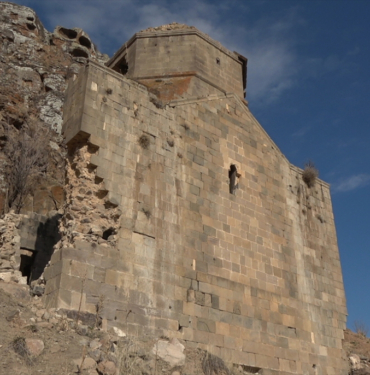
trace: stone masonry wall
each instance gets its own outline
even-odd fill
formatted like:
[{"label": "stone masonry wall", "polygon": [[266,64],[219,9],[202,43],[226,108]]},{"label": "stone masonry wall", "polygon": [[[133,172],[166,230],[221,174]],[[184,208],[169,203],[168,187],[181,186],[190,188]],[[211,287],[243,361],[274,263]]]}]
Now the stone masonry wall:
[{"label": "stone masonry wall", "polygon": [[[342,356],[342,341],[346,318],[346,306],[329,189],[327,184],[319,180],[309,189],[302,180],[301,171],[288,162],[237,95],[226,94],[172,101],[164,109],[155,105],[152,94],[143,86],[95,63],[90,63],[76,80],[69,81],[67,102],[75,102],[75,107],[64,120],[64,130],[70,149],[70,172],[83,182],[70,183],[60,246],[55,252],[46,271],[46,301],[48,305],[96,313],[99,299],[104,298],[104,305],[100,313],[108,326],[117,326],[129,334],[139,335],[150,334],[181,338],[191,346],[206,349],[227,361],[263,370],[263,374],[346,374],[346,364]],[[85,205],[84,215],[90,216],[98,206],[100,217],[94,219],[94,233],[85,233],[85,229],[74,224],[74,219]],[[229,192],[229,169],[234,164],[241,175],[235,195]],[[103,235],[111,226],[114,230],[112,238]],[[114,217],[114,225],[100,219],[109,220]]]},{"label": "stone masonry wall", "polygon": [[[157,81],[170,76],[178,76],[183,77],[196,76],[193,83],[194,87],[188,87],[186,91],[180,93],[197,97],[228,92],[233,92],[243,98],[244,96],[242,75],[243,64],[236,53],[230,52],[218,42],[214,41],[210,37],[196,29],[187,27],[187,29],[179,30],[149,32],[143,31],[134,35],[112,58],[107,65],[116,71],[124,57],[128,67],[127,77],[146,83],[152,79],[154,86]],[[171,81],[166,84],[171,85]]]}]

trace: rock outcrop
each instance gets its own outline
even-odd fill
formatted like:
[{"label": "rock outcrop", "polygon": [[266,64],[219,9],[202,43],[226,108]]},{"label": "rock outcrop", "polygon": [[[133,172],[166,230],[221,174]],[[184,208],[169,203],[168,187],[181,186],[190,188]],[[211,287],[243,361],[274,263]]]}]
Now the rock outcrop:
[{"label": "rock outcrop", "polygon": [[[65,89],[67,79],[72,75],[77,75],[79,71],[90,59],[103,64],[109,57],[100,53],[88,35],[79,28],[69,29],[59,26],[52,32],[47,31],[34,11],[30,8],[7,2],[0,2],[0,214],[7,214],[0,219],[0,280],[23,284],[30,283],[37,296],[43,293],[42,277],[38,280],[53,251],[53,247],[59,238],[58,221],[63,211],[63,205],[67,195],[65,191],[67,154],[61,133]],[[22,139],[29,139],[28,146],[43,147],[47,158],[45,165],[38,168],[33,176],[31,189],[27,190],[24,204],[19,205],[21,215],[14,213],[15,208],[9,205],[9,196],[12,188],[9,176],[15,168],[9,157],[9,150],[16,149]]]},{"label": "rock outcrop", "polygon": [[357,333],[350,331],[352,330],[346,329],[344,336],[344,346],[349,361],[350,375],[361,375],[370,374],[370,340],[364,332],[357,331]]},{"label": "rock outcrop", "polygon": [[3,173],[7,160],[3,152],[8,142],[12,142],[24,132],[28,134],[36,128],[36,136],[43,133],[48,132],[47,141],[45,145],[50,156],[47,169],[38,180],[36,186],[23,207],[23,211],[30,211],[45,214],[51,210],[61,209],[64,199],[64,168],[65,152],[62,142],[61,130],[65,88],[67,79],[70,75],[78,74],[79,69],[90,59],[104,64],[109,57],[98,52],[94,44],[86,33],[80,29],[68,29],[60,26],[56,27],[53,33],[47,31],[44,27],[34,11],[26,7],[6,2],[0,4],[0,153],[0,212],[6,210],[7,184]]}]

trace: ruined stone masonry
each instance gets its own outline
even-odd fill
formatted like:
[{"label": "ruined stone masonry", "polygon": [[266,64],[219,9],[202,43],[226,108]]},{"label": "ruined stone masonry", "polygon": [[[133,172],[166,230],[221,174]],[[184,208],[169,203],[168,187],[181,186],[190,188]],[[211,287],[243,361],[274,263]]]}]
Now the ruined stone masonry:
[{"label": "ruined stone masonry", "polygon": [[[223,46],[195,28],[177,24],[171,24],[138,32],[104,65],[98,58],[85,64],[93,47],[80,31],[60,28],[53,34],[70,40],[67,45],[78,68],[67,71],[69,79],[63,110],[63,131],[68,150],[63,212],[55,211],[43,216],[32,214],[25,220],[20,220],[9,229],[19,228],[18,253],[11,246],[8,251],[13,260],[6,267],[20,267],[21,256],[46,246],[31,228],[44,228],[49,242],[57,245],[44,272],[46,306],[101,315],[103,328],[117,327],[129,335],[176,338],[183,340],[191,348],[201,348],[222,358],[225,362],[240,365],[248,372],[269,375],[306,374],[347,375],[347,363],[343,356],[342,343],[347,313],[329,186],[319,179],[310,187],[302,179],[302,170],[290,164],[250,112],[245,100],[247,59]],[[22,264],[39,275],[51,254],[47,252],[36,264]],[[6,241],[6,220],[0,224],[1,240]],[[54,236],[56,223],[61,213],[58,236]]]}]

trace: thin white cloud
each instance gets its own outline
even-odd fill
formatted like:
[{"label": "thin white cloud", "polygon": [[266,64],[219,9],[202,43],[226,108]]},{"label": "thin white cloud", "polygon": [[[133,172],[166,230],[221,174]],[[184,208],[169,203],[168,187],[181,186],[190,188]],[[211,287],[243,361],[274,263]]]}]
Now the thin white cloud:
[{"label": "thin white cloud", "polygon": [[336,184],[333,184],[333,191],[336,192],[346,192],[359,188],[363,187],[369,184],[370,184],[370,174],[358,174],[349,177]]},{"label": "thin white cloud", "polygon": [[281,15],[277,19],[262,18],[251,27],[244,30],[244,42],[239,44],[245,49],[245,54],[248,59],[248,83],[247,87],[248,97],[256,103],[263,104],[268,104],[279,98],[283,93],[292,88],[296,84],[299,71],[298,57],[295,51],[296,42],[293,30],[299,25],[301,21],[296,9],[292,8],[290,12]]},{"label": "thin white cloud", "polygon": [[295,73],[294,65],[295,58],[286,45],[269,40],[254,45],[249,48],[248,59],[248,91],[253,99],[261,100],[268,103],[277,99],[285,91],[293,86]]},{"label": "thin white cloud", "polygon": [[302,127],[296,131],[292,134],[292,137],[299,138],[303,137],[304,136],[311,130],[311,126],[306,126]]},{"label": "thin white cloud", "polygon": [[222,34],[218,29],[218,14],[215,7],[206,2],[191,0],[186,3],[181,1],[175,4],[164,1],[153,2],[128,0],[114,1],[106,1],[102,7],[102,0],[75,0],[72,8],[65,5],[69,2],[49,2],[45,4],[44,15],[50,25],[61,25],[67,27],[79,27],[86,31],[103,52],[108,52],[112,53],[111,48],[116,50],[136,32],[147,28],[175,22],[184,23],[196,26],[204,32],[210,34],[216,39],[221,38]]}]

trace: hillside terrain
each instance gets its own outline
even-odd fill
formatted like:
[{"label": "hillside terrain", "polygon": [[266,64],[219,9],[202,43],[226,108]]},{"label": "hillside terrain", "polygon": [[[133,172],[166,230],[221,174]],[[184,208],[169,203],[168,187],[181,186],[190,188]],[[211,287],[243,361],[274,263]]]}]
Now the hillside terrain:
[{"label": "hillside terrain", "polygon": [[[38,374],[55,375],[83,374],[94,375],[121,375],[125,374],[140,375],[166,374],[175,375],[204,375],[245,375],[254,373],[251,369],[227,365],[219,359],[202,350],[184,346],[178,341],[163,337],[158,340],[148,337],[135,338],[129,337],[119,330],[104,331],[100,326],[98,316],[71,315],[65,310],[45,309],[41,299],[30,296],[28,286],[11,283],[0,282],[0,374],[34,375]],[[370,374],[370,339],[362,334],[356,333],[346,329],[344,344],[352,375],[361,375]]]},{"label": "hillside terrain", "polygon": [[[105,332],[99,328],[99,321],[94,317],[72,316],[65,311],[52,309],[45,309],[40,299],[30,297],[28,287],[17,284],[7,284],[0,281],[0,374],[34,375],[38,374],[55,375],[81,374],[96,375],[114,375],[118,374],[147,375],[164,373],[173,375],[186,374],[203,374],[203,368],[207,369],[207,353],[198,349],[186,348],[179,342],[164,337],[156,340],[146,337],[138,339],[127,337],[121,330],[113,330]],[[221,374],[228,370],[221,361],[218,365]],[[243,374],[243,370],[235,369],[235,374]],[[87,324],[81,324],[81,318]]]},{"label": "hillside terrain", "polygon": [[352,373],[357,375],[368,374],[370,373],[370,338],[366,336],[363,332],[357,333],[350,331],[352,330],[347,329],[344,333],[344,346],[347,355],[349,359],[349,362]]}]

